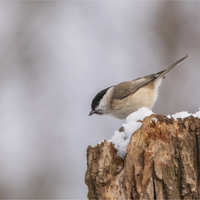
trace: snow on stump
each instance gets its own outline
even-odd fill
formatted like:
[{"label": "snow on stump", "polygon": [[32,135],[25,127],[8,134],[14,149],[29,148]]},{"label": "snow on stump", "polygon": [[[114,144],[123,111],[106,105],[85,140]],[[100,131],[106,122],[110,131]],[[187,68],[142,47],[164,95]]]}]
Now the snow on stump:
[{"label": "snow on stump", "polygon": [[[105,141],[94,147],[89,146],[87,150],[87,170],[85,176],[85,182],[88,187],[88,199],[200,199],[200,134],[200,120],[198,117],[190,116],[182,119],[177,117],[176,121],[173,117],[168,117],[164,115],[152,114],[146,117],[141,122],[141,127],[132,134],[130,138],[126,153],[123,155],[118,152],[116,144]],[[126,141],[125,134],[126,131],[121,133]],[[121,134],[120,131],[116,133]]]}]

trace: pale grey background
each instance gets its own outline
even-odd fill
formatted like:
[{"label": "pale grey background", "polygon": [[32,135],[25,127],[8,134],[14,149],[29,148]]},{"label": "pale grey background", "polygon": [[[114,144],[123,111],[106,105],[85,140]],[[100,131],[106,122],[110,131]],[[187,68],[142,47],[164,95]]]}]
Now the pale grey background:
[{"label": "pale grey background", "polygon": [[181,111],[195,112],[199,110],[200,92],[199,68],[200,56],[200,1],[167,1],[163,2],[155,1],[43,1],[0,1],[0,135],[0,198],[44,198],[85,199],[87,195],[87,187],[84,182],[84,176],[86,169],[86,150],[88,145],[94,146],[103,139],[110,139],[113,134],[121,125],[123,121],[104,116],[96,116],[88,117],[91,101],[96,93],[109,86],[123,81],[132,79],[162,70],[190,52],[191,58],[168,74],[161,87],[158,100],[153,110],[155,113],[172,114]]}]

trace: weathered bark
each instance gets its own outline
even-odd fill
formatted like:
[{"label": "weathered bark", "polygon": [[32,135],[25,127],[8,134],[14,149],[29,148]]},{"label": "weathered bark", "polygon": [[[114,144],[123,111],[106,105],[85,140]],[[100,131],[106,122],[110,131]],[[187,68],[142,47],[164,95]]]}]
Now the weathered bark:
[{"label": "weathered bark", "polygon": [[200,169],[199,165],[200,157],[200,119],[192,116],[176,121],[172,118],[170,119],[163,115],[156,115],[152,115],[144,118],[142,126],[131,137],[130,142],[127,148],[127,153],[124,160],[116,156],[116,151],[114,148],[113,144],[109,144],[106,140],[102,143],[93,148],[89,145],[87,152],[87,169],[85,177],[85,181],[88,186],[88,198],[91,199],[200,199]]}]

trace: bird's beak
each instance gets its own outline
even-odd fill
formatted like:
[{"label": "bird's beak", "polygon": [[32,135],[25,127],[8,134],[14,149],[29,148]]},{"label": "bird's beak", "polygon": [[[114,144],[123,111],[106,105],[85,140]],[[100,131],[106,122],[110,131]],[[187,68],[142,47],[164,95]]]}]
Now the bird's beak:
[{"label": "bird's beak", "polygon": [[92,115],[96,112],[92,110],[89,114],[90,117]]}]

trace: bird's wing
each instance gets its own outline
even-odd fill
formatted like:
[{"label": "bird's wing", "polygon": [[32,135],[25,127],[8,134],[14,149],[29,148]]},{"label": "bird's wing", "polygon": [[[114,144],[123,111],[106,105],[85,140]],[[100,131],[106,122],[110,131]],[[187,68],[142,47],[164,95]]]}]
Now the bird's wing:
[{"label": "bird's wing", "polygon": [[113,98],[116,99],[122,99],[134,93],[143,86],[153,81],[157,81],[161,78],[165,78],[163,77],[171,70],[182,62],[187,58],[190,56],[188,55],[185,56],[170,66],[166,69],[155,74],[153,74],[136,79],[132,81],[123,82],[115,86],[115,90],[117,90],[117,94],[115,91]]},{"label": "bird's wing", "polygon": [[114,90],[117,90],[117,94],[115,91],[114,94],[113,99],[119,99],[117,100],[123,99],[128,96],[134,93],[143,86],[149,83],[157,78],[163,71],[153,74],[136,79],[132,81],[129,81],[123,82],[115,86]]}]

